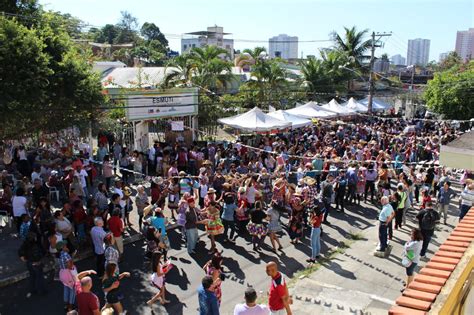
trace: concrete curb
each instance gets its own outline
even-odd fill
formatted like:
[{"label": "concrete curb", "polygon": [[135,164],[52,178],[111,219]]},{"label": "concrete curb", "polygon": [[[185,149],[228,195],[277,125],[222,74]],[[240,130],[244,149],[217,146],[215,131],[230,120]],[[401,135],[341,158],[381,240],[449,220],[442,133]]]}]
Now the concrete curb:
[{"label": "concrete curb", "polygon": [[[0,280],[0,288],[2,288],[21,281],[29,277],[28,270],[23,272],[19,273]],[[82,252],[75,257],[74,256],[74,261],[77,262],[82,260],[93,256],[93,250],[89,249]],[[138,233],[124,239],[124,245],[128,244],[133,243],[142,239],[143,239],[143,235],[140,233]],[[53,268],[52,264],[48,264],[44,266],[44,273],[50,272]],[[167,225],[167,230],[175,229],[179,225],[175,224]]]}]

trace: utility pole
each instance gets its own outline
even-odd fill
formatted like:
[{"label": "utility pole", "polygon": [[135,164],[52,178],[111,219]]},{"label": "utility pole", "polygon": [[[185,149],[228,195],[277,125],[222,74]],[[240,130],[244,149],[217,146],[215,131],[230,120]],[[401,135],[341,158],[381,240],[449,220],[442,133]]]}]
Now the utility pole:
[{"label": "utility pole", "polygon": [[[368,115],[372,114],[372,108],[373,100],[374,88],[373,73],[373,69],[375,58],[375,49],[378,47],[382,47],[382,44],[377,44],[377,43],[382,37],[391,36],[391,33],[378,33],[372,32],[371,38],[371,56],[370,63],[369,67],[370,67],[368,86],[369,95],[368,102]],[[378,36],[377,40],[376,41],[376,36]]]}]

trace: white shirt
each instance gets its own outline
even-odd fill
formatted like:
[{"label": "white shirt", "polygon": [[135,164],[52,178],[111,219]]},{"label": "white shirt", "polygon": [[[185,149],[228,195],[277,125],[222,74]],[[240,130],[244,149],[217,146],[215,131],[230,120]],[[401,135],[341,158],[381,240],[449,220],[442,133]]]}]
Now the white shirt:
[{"label": "white shirt", "polygon": [[252,307],[250,307],[244,303],[245,304],[237,304],[234,309],[234,315],[267,315],[271,314],[269,308],[265,305],[258,305],[258,304]]},{"label": "white shirt", "polygon": [[24,150],[18,150],[19,161],[20,160],[27,160],[26,151]]},{"label": "white shirt", "polygon": [[27,203],[27,199],[23,196],[14,196],[12,200],[12,204],[13,212],[14,217],[19,217],[23,214],[27,214],[26,205]]},{"label": "white shirt", "polygon": [[120,197],[120,203],[119,203],[122,209],[125,209],[125,204],[126,206],[125,200],[123,200],[124,195],[122,190],[116,187],[114,189],[114,193],[118,194]]},{"label": "white shirt", "polygon": [[88,176],[87,172],[83,169],[82,168],[80,172],[77,172],[76,170],[75,175],[76,175],[80,177],[81,185],[83,187],[87,187],[86,177],[88,177]]},{"label": "white shirt", "polygon": [[200,187],[200,196],[201,198],[205,198],[207,194],[208,190],[208,186],[205,184],[201,184]]}]

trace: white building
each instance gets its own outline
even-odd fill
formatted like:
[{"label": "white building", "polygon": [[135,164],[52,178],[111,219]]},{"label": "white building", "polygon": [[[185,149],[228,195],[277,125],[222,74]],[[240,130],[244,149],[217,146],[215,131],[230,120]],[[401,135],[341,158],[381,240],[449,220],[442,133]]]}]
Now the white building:
[{"label": "white building", "polygon": [[391,63],[394,65],[406,65],[406,58],[400,55],[401,54],[396,54],[391,57]]},{"label": "white building", "polygon": [[425,66],[429,61],[430,39],[425,39],[417,38],[419,39],[408,40],[407,61],[407,65],[414,65]]},{"label": "white building", "polygon": [[462,60],[467,60],[474,59],[474,28],[470,28],[466,31],[458,31],[457,33],[455,50]]},{"label": "white building", "polygon": [[272,58],[279,57],[283,59],[294,59],[298,58],[298,36],[289,36],[285,34],[280,34],[269,39],[269,56]]},{"label": "white building", "polygon": [[186,33],[186,35],[191,35],[194,37],[184,38],[181,39],[181,53],[189,52],[192,48],[213,45],[227,50],[229,55],[227,59],[233,60],[234,56],[234,39],[225,39],[224,36],[231,33],[223,33],[223,27],[215,26],[207,27],[207,31],[201,31]]}]

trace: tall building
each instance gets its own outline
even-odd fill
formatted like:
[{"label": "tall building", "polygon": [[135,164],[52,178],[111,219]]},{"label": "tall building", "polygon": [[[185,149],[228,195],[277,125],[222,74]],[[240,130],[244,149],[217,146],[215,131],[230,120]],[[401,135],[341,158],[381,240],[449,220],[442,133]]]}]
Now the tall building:
[{"label": "tall building", "polygon": [[184,53],[189,52],[192,48],[213,45],[227,50],[229,55],[227,59],[233,60],[234,56],[234,39],[225,39],[223,35],[228,35],[231,33],[223,33],[223,27],[216,26],[208,27],[206,31],[200,31],[188,33],[184,35],[192,35],[193,37],[181,39],[181,52]]},{"label": "tall building", "polygon": [[425,66],[429,61],[430,39],[423,39],[417,38],[419,39],[408,40],[407,61],[407,65],[414,65]]},{"label": "tall building", "polygon": [[445,58],[446,60],[447,56],[452,52],[446,52],[444,53],[440,53],[439,56],[439,60],[440,64]]},{"label": "tall building", "polygon": [[391,63],[394,65],[406,65],[406,58],[402,56],[399,54],[395,55],[394,54],[391,58]]},{"label": "tall building", "polygon": [[474,28],[470,28],[466,31],[457,31],[456,44],[455,49],[456,53],[460,56],[462,60],[469,60],[474,59]]},{"label": "tall building", "polygon": [[285,34],[280,34],[269,39],[269,56],[272,58],[279,57],[283,59],[294,59],[298,58],[298,36],[289,36]]}]

